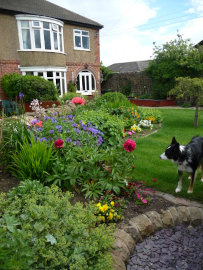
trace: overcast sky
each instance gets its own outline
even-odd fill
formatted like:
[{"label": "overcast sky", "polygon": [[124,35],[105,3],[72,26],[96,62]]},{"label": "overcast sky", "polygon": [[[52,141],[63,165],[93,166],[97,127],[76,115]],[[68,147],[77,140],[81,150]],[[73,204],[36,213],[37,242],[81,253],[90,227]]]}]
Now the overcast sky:
[{"label": "overcast sky", "polygon": [[107,66],[114,63],[126,62],[150,59],[153,53],[153,42],[160,45],[175,38],[177,34],[177,29],[184,38],[190,38],[192,43],[196,44],[203,39],[203,0],[84,0],[48,0],[51,2],[98,22],[104,26],[100,31],[100,49],[101,61]]}]

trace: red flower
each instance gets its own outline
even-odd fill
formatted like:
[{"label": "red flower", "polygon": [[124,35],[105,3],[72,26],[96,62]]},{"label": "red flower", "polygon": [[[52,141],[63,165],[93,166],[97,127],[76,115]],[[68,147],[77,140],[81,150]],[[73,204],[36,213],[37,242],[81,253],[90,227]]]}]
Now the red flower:
[{"label": "red flower", "polygon": [[72,99],[72,103],[75,104],[79,104],[83,106],[85,104],[85,100],[79,97],[75,97]]},{"label": "red flower", "polygon": [[35,126],[42,127],[42,121],[38,121],[35,125]]},{"label": "red flower", "polygon": [[130,152],[134,151],[135,147],[136,149],[136,144],[133,140],[129,139],[128,140],[127,139],[123,145],[124,150],[128,152]]},{"label": "red flower", "polygon": [[155,178],[152,180],[155,182],[158,180]]},{"label": "red flower", "polygon": [[64,144],[63,140],[59,139],[57,139],[54,143],[54,145],[55,149],[64,147],[63,142]]}]

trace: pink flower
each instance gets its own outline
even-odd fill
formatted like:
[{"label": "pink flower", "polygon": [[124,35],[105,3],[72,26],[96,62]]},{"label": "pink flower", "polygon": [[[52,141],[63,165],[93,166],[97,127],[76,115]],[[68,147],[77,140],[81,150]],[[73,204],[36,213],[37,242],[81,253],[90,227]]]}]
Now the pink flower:
[{"label": "pink flower", "polygon": [[132,134],[132,132],[128,131],[127,134],[131,136]]},{"label": "pink flower", "polygon": [[85,104],[85,100],[79,97],[75,97],[72,99],[72,103],[75,104],[79,104],[83,106]]},{"label": "pink flower", "polygon": [[146,199],[142,199],[142,202],[145,204],[147,204],[147,200]]},{"label": "pink flower", "polygon": [[133,131],[132,129],[132,133],[135,133],[134,129]]},{"label": "pink flower", "polygon": [[124,150],[128,152],[130,152],[134,151],[135,147],[136,149],[136,144],[133,140],[129,139],[128,140],[127,139],[123,145]]},{"label": "pink flower", "polygon": [[150,188],[146,188],[145,191],[151,191],[151,189]]},{"label": "pink flower", "polygon": [[136,192],[137,199],[140,199],[141,198],[139,194],[137,193]]},{"label": "pink flower", "polygon": [[63,142],[63,140],[59,139],[57,139],[54,143],[54,145],[55,149],[64,147]]}]

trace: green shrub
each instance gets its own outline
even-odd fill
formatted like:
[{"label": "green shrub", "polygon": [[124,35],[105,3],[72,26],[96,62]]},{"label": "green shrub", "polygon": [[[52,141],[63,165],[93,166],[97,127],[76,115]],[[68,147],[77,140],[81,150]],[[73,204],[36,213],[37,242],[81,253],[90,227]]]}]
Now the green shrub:
[{"label": "green shrub", "polygon": [[46,178],[52,168],[53,159],[52,154],[53,156],[53,149],[52,145],[50,146],[47,142],[37,141],[36,141],[34,137],[30,137],[30,141],[26,139],[21,143],[20,144],[20,148],[18,152],[11,155],[12,161],[10,168],[11,172],[19,179],[24,180],[29,178],[32,179],[39,179],[44,182],[45,176]]},{"label": "green shrub", "polygon": [[0,213],[1,217],[0,222],[0,249],[3,253],[0,252],[0,269],[12,270],[15,269],[21,270],[36,269],[47,269],[63,270],[67,269],[76,270],[101,270],[112,269],[112,258],[109,252],[113,242],[113,232],[112,228],[103,224],[98,224],[96,215],[97,211],[95,206],[89,204],[84,207],[80,202],[73,205],[69,202],[70,197],[70,193],[62,193],[58,188],[53,186],[46,189],[42,188],[40,184],[35,183],[35,189],[31,189],[27,192],[30,189],[25,186],[31,184],[27,180],[21,189],[14,189],[5,196],[0,195]]},{"label": "green shrub", "polygon": [[23,100],[26,102],[30,102],[34,99],[37,99],[41,101],[53,100],[57,100],[58,96],[57,90],[53,83],[42,78],[37,76],[33,76],[29,75],[23,76],[19,74],[11,73],[12,74],[7,74],[2,77],[2,79],[1,84],[4,91],[8,96],[10,99],[14,99],[17,97],[18,99],[19,92],[23,92],[24,96]]},{"label": "green shrub", "polygon": [[141,107],[137,107],[138,113],[139,111],[140,117],[141,119],[145,119],[150,120],[150,117],[156,118],[155,119],[154,123],[161,123],[163,120],[161,111],[160,111],[156,109],[150,109]]},{"label": "green shrub", "polygon": [[77,88],[75,84],[71,81],[69,81],[68,86],[68,92],[76,93]]},{"label": "green shrub", "polygon": [[91,123],[98,128],[104,134],[103,138],[105,142],[101,145],[104,147],[117,145],[121,140],[122,138],[122,129],[123,131],[125,125],[124,121],[117,116],[115,115],[111,115],[107,112],[106,112],[102,110],[95,111],[91,110],[89,111],[84,111],[76,116],[76,119]]},{"label": "green shrub", "polygon": [[108,92],[110,93],[106,93],[99,98],[95,100],[97,105],[103,106],[107,108],[115,108],[123,106],[130,106],[130,102],[127,97],[123,94],[119,92]]},{"label": "green shrub", "polygon": [[65,102],[67,100],[71,100],[75,97],[81,97],[81,95],[76,93],[70,92],[69,92],[65,94],[60,98],[60,100]]}]

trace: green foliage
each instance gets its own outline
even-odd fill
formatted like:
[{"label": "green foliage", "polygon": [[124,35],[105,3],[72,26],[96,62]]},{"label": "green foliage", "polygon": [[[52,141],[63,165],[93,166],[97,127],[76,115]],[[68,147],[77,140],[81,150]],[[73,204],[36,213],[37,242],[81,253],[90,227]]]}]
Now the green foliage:
[{"label": "green foliage", "polygon": [[32,76],[28,75],[24,76],[19,74],[11,73],[12,74],[7,74],[2,77],[1,84],[3,89],[10,99],[14,99],[17,97],[18,99],[19,92],[23,92],[24,96],[23,100],[26,102],[30,102],[34,99],[37,99],[41,101],[53,100],[57,100],[58,96],[57,90],[53,83],[42,78],[37,76]]},{"label": "green foliage", "polygon": [[44,142],[36,141],[34,137],[31,137],[29,142],[26,138],[22,143],[22,145],[20,142],[20,148],[18,152],[11,155],[12,161],[10,168],[11,172],[19,179],[25,180],[26,179],[39,179],[43,181],[52,169],[53,157],[52,159],[53,151],[52,153],[53,148],[48,145],[47,142]]},{"label": "green foliage", "polygon": [[150,117],[156,118],[155,119],[154,123],[161,123],[163,120],[161,111],[157,109],[150,109],[141,107],[137,107],[137,109],[140,115],[140,119],[147,119],[147,120],[149,119],[150,121]]},{"label": "green foliage", "polygon": [[115,115],[110,115],[109,113],[102,110],[95,111],[91,110],[93,111],[84,111],[83,113],[76,115],[76,119],[91,123],[95,126],[100,128],[100,131],[104,134],[103,138],[105,142],[101,145],[104,147],[117,145],[121,140],[122,136],[122,131],[124,127],[124,121]]},{"label": "green foliage", "polygon": [[71,81],[69,81],[68,86],[68,92],[76,93],[77,88],[75,84]]},{"label": "green foliage", "polygon": [[65,102],[67,100],[71,100],[75,97],[81,97],[81,95],[73,92],[69,92],[65,94],[60,98],[60,100]]},{"label": "green foliage", "polygon": [[109,68],[104,66],[102,62],[100,64],[100,68],[102,79],[102,83],[106,81],[110,78],[112,77],[113,73]]},{"label": "green foliage", "polygon": [[127,96],[130,96],[132,88],[131,86],[131,82],[128,82],[127,84],[122,87],[122,92],[125,96],[129,97]]},{"label": "green foliage", "polygon": [[154,98],[166,98],[168,91],[174,87],[175,83],[175,78],[180,76],[185,77],[189,76],[192,77],[200,77],[202,73],[203,69],[203,51],[196,48],[191,44],[189,40],[184,40],[181,35],[178,34],[176,39],[166,43],[161,46],[154,46],[154,59],[150,62],[149,66],[146,70],[147,74],[152,78],[152,89]]},{"label": "green foliage", "polygon": [[113,231],[111,227],[98,224],[96,215],[97,211],[95,206],[89,204],[84,207],[80,202],[73,205],[69,202],[71,196],[70,193],[62,193],[58,188],[53,186],[50,188],[43,189],[38,182],[35,185],[35,189],[26,188],[26,185],[30,186],[30,182],[24,182],[24,187],[26,194],[19,189],[15,189],[7,194],[7,198],[0,194],[0,207],[1,211],[0,228],[0,235],[1,239],[0,246],[0,268],[9,270],[18,269],[16,270],[35,269],[51,269],[60,270],[64,269],[81,270],[99,270],[112,269],[112,259],[109,251],[113,243]]},{"label": "green foliage", "polygon": [[18,152],[20,148],[20,144],[22,144],[25,139],[29,140],[30,136],[27,127],[24,122],[23,119],[17,118],[14,119],[10,118],[5,118],[5,120],[0,122],[0,130],[2,127],[2,140],[0,146],[0,151],[1,159],[0,163],[6,167],[10,165],[11,161],[11,155]]}]

